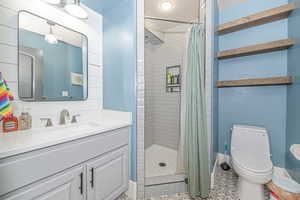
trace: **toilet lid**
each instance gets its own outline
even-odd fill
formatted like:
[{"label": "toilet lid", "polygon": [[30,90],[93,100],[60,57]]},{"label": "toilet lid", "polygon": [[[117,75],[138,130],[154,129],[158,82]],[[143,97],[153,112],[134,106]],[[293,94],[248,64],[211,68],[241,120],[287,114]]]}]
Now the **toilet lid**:
[{"label": "toilet lid", "polygon": [[265,173],[270,171],[273,169],[273,165],[270,159],[268,159],[260,154],[251,154],[248,151],[249,155],[244,154],[244,155],[239,154],[237,151],[233,151],[232,154],[232,158],[234,162],[243,168],[247,170],[251,171],[255,173]]}]

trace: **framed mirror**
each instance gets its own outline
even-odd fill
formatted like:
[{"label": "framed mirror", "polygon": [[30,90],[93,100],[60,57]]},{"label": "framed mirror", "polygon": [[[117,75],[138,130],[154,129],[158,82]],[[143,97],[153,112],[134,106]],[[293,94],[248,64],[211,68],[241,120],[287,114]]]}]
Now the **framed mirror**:
[{"label": "framed mirror", "polygon": [[20,11],[18,18],[18,72],[19,94],[19,98],[24,101],[79,101],[86,100],[88,96],[88,38],[83,34],[31,13],[27,11]]}]

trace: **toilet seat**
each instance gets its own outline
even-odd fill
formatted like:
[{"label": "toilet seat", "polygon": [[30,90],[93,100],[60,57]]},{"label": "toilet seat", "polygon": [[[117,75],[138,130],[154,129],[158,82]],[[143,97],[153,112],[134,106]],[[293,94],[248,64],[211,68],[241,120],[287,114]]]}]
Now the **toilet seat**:
[{"label": "toilet seat", "polygon": [[273,165],[270,159],[266,157],[263,159],[257,160],[256,156],[250,155],[247,156],[236,150],[233,150],[232,155],[232,161],[233,167],[237,173],[238,174],[253,183],[262,184],[263,184],[271,180],[273,171]]},{"label": "toilet seat", "polygon": [[243,169],[256,174],[269,174],[269,172],[273,170],[273,165],[270,159],[268,158],[257,160],[255,157],[255,155],[242,155],[239,151],[233,150],[232,155],[232,159],[239,168]]},{"label": "toilet seat", "polygon": [[270,171],[263,173],[256,173],[252,171],[250,171],[237,164],[233,159],[232,161],[232,165],[234,169],[237,174],[245,179],[246,179],[251,182],[257,184],[264,184],[268,182],[272,179],[273,169],[270,170]]}]

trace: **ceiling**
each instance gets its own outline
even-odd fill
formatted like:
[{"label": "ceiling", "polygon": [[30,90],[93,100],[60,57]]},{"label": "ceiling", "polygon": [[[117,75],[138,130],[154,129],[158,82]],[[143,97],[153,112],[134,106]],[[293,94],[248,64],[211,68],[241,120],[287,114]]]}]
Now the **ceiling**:
[{"label": "ceiling", "polygon": [[[162,11],[160,8],[160,3],[164,0],[145,0],[145,16],[149,16],[154,17],[170,19],[174,20],[187,21],[197,21],[198,17],[198,15],[199,1],[201,2],[201,0],[172,0],[174,2],[175,6],[172,10],[168,11]],[[151,20],[146,20],[146,26],[151,26],[149,27],[159,29],[162,31],[179,25],[178,23],[160,22],[161,21]]]}]

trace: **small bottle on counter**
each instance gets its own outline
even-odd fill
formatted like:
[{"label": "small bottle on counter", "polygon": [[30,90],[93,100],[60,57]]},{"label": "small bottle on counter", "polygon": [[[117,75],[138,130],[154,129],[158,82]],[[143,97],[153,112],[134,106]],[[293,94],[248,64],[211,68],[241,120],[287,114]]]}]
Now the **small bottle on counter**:
[{"label": "small bottle on counter", "polygon": [[168,71],[167,78],[167,84],[170,85],[172,84],[172,74],[169,72]]},{"label": "small bottle on counter", "polygon": [[19,130],[27,130],[32,128],[32,117],[29,113],[29,108],[27,108],[25,112],[24,110],[19,117]]}]

